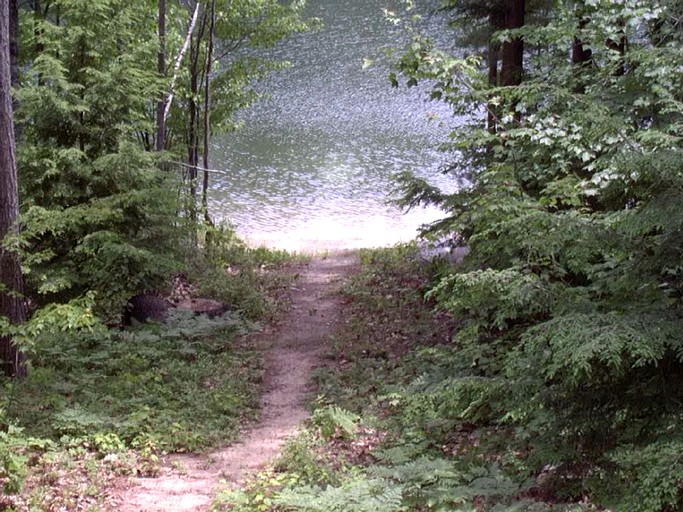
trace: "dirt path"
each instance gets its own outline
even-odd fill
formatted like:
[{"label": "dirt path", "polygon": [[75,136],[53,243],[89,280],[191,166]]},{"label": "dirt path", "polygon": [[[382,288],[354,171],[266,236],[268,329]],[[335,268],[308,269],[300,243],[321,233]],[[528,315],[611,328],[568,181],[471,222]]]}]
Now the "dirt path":
[{"label": "dirt path", "polygon": [[326,337],[331,334],[338,318],[340,296],[334,292],[341,279],[353,273],[358,265],[356,254],[341,254],[322,259],[314,259],[303,273],[292,294],[292,306],[290,316],[267,338],[272,340],[272,347],[266,357],[266,391],[262,399],[262,418],[244,437],[242,441],[215,452],[204,455],[174,455],[166,458],[160,476],[156,478],[135,478],[122,496],[117,509],[122,512],[163,512],[208,511],[215,497],[219,479],[238,487],[247,475],[273,459],[285,440],[296,432],[301,422],[309,416],[304,406],[310,390],[310,374],[319,363],[320,351]]}]

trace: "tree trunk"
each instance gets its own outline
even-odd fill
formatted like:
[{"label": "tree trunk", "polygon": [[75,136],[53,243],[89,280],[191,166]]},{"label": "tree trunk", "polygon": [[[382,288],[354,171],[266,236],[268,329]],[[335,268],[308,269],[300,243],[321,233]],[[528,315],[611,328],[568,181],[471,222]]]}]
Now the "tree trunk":
[{"label": "tree trunk", "polygon": [[[9,0],[0,0],[0,240],[5,241],[6,236],[17,228],[18,210],[18,190],[12,103],[11,81],[9,22],[10,17]],[[26,312],[23,296],[23,278],[17,254],[3,246],[0,250],[0,284],[3,288],[0,292],[0,315],[9,319],[10,323],[15,324],[25,321]],[[0,339],[0,357],[2,361],[4,373],[9,376],[24,376],[26,372],[25,358],[8,336]]]},{"label": "tree trunk", "polygon": [[[157,67],[157,71],[160,77],[166,76],[166,0],[158,0],[158,29],[159,47]],[[163,151],[166,147],[166,122],[164,113],[166,100],[165,94],[157,104],[157,124],[156,147],[156,151]]]},{"label": "tree trunk", "polygon": [[572,46],[572,62],[575,64],[584,66],[590,64],[592,61],[592,50],[586,47],[581,39],[575,37]]},{"label": "tree trunk", "polygon": [[[498,86],[498,66],[500,47],[500,43],[494,41],[489,42],[488,61],[489,68],[488,77],[488,83],[490,87],[494,88]],[[490,101],[487,105],[487,128],[490,134],[494,134],[497,132],[497,128],[499,116],[497,110],[497,106],[494,102]]]},{"label": "tree trunk", "polygon": [[[523,41],[520,37],[516,37],[511,40],[503,43],[502,52],[502,66],[500,76],[500,85],[505,86],[516,86],[522,84],[523,68],[523,58],[524,48]],[[505,7],[505,29],[510,30],[521,28],[524,26],[525,0],[506,0]]]},{"label": "tree trunk", "polygon": [[198,100],[200,92],[200,67],[201,45],[204,36],[204,32],[206,25],[206,13],[203,13],[202,19],[196,40],[192,37],[190,48],[190,97],[188,101],[188,115],[189,119],[188,130],[189,205],[188,212],[190,218],[195,224],[198,220],[197,211],[197,189],[199,154],[199,127],[200,113]]},{"label": "tree trunk", "polygon": [[201,3],[196,3],[183,47],[178,55],[174,66],[174,70],[170,86],[170,90],[165,102],[165,107],[164,111],[163,122],[166,123],[173,100],[176,81],[178,77],[181,64],[184,57],[191,43],[199,12],[201,7]]},{"label": "tree trunk", "polygon": [[209,214],[208,207],[209,165],[210,147],[209,149],[210,134],[211,96],[210,83],[214,48],[216,0],[213,0],[211,4],[209,35],[206,60],[204,95],[204,138],[203,165],[204,169],[203,173],[202,192],[202,208],[205,222],[208,226],[212,224]]},{"label": "tree trunk", "polygon": [[[590,67],[592,63],[592,50],[584,44],[583,40],[579,37],[574,37],[572,45],[572,63],[575,65],[574,72],[576,83],[574,90],[576,93],[581,94],[585,93],[585,86],[583,74],[584,70]],[[578,27],[579,31],[587,25],[589,20],[583,16],[579,21]]]},{"label": "tree trunk", "polygon": [[9,0],[9,32],[10,40],[9,44],[10,52],[11,82],[13,88],[18,87],[19,75],[19,65],[18,61],[19,55],[19,17],[18,0]]},{"label": "tree trunk", "polygon": [[[16,112],[19,106],[16,91],[19,85],[19,52],[20,46],[19,17],[18,0],[9,0],[9,7],[10,11],[9,16],[10,56],[11,80],[12,89],[16,92],[13,95],[13,112]],[[17,145],[23,138],[23,128],[19,123],[14,123],[15,141]]]}]

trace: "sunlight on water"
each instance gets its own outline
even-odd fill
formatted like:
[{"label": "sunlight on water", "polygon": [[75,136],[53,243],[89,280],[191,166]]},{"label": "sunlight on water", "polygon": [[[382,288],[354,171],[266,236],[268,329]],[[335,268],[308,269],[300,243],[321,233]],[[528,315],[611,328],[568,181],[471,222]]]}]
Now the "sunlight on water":
[{"label": "sunlight on water", "polygon": [[212,215],[219,220],[229,220],[237,226],[238,232],[254,243],[295,250],[306,248],[349,248],[365,246],[381,246],[412,239],[420,225],[440,218],[436,209],[418,210],[405,214],[387,205],[388,195],[395,185],[391,176],[407,169],[439,186],[452,187],[451,181],[438,172],[445,161],[437,146],[446,139],[449,127],[433,118],[450,119],[444,105],[426,102],[419,91],[392,88],[387,78],[388,68],[380,65],[363,70],[363,58],[381,56],[383,47],[396,44],[400,34],[383,17],[384,2],[377,0],[310,0],[310,15],[322,18],[326,27],[322,31],[296,37],[275,49],[276,57],[292,61],[292,67],[269,78],[262,86],[271,96],[243,114],[244,128],[237,133],[217,138],[212,150],[212,167],[226,171],[213,179],[211,202]]}]

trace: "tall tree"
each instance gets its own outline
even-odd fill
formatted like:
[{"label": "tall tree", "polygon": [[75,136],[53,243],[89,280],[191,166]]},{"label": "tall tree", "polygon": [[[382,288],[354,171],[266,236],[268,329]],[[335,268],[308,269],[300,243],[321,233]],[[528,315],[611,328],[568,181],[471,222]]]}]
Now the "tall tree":
[{"label": "tall tree", "polygon": [[[504,389],[505,397],[482,394],[462,406],[469,408],[501,399],[505,406],[482,422],[486,425],[513,417],[510,437],[519,437],[537,472],[552,459],[559,469],[545,488],[565,496],[587,497],[612,510],[665,511],[682,509],[683,494],[677,455],[683,451],[683,434],[680,423],[683,370],[680,358],[683,320],[683,270],[680,265],[683,217],[683,115],[680,73],[682,64],[680,14],[667,9],[660,1],[623,0],[619,2],[556,2],[548,24],[523,31],[540,51],[527,53],[522,83],[519,54],[512,44],[501,86],[496,91],[505,107],[523,101],[527,114],[522,124],[507,115],[495,136],[484,130],[480,118],[454,132],[458,170],[464,168],[493,142],[496,156],[469,171],[470,183],[451,195],[423,186],[405,187],[413,199],[438,202],[449,214],[434,226],[438,233],[471,247],[466,263],[437,287],[442,306],[468,322],[456,339],[462,354],[473,355],[472,377],[492,376],[492,388]],[[442,81],[460,72],[448,102],[471,100],[470,112],[479,112],[490,91],[481,69],[470,70],[467,60],[433,54],[423,57]],[[480,368],[481,353],[493,354],[489,367]],[[648,21],[655,33],[648,37]]]},{"label": "tall tree", "polygon": [[209,168],[210,148],[209,144],[211,131],[211,77],[213,68],[215,33],[216,11],[216,0],[212,0],[209,16],[209,38],[207,43],[205,71],[204,98],[204,130],[203,153],[203,165],[202,198],[202,208],[205,221],[207,224],[211,224],[208,207]]},{"label": "tall tree", "polygon": [[[523,75],[524,47],[522,37],[516,36],[504,41],[502,49],[502,64],[500,74],[500,85],[505,86],[515,86],[521,84]],[[506,0],[505,5],[504,24],[505,30],[512,30],[524,27],[525,9],[525,0]]]},{"label": "tall tree", "polygon": [[[19,17],[19,9],[18,0],[9,0],[9,26],[10,48],[10,57],[11,81],[14,92],[19,85],[19,56],[20,40]],[[15,134],[15,142],[21,141],[22,135],[21,125],[15,122],[14,126]],[[17,95],[13,92],[13,111],[17,111],[18,103]]]},{"label": "tall tree", "polygon": [[[27,36],[22,58],[28,63],[19,93],[22,104],[18,119],[24,122],[26,137],[20,154],[19,171],[22,200],[22,248],[26,248],[23,263],[32,269],[26,282],[38,306],[77,300],[89,292],[97,293],[96,312],[109,320],[130,295],[159,286],[168,276],[183,245],[173,220],[177,211],[175,194],[167,177],[159,172],[156,157],[139,146],[139,134],[149,133],[144,149],[154,149],[155,122],[149,111],[167,91],[157,72],[159,48],[156,23],[156,2],[119,0],[94,0],[84,2],[43,2],[42,12],[35,16],[35,31]],[[26,43],[39,33],[40,46]]]},{"label": "tall tree", "polygon": [[15,87],[18,85],[19,75],[19,65],[18,61],[19,55],[19,15],[18,0],[9,0],[9,31],[10,43],[9,41],[10,58],[11,76],[12,86]]},{"label": "tall tree", "polygon": [[201,62],[203,38],[208,24],[208,15],[205,9],[201,17],[196,37],[192,37],[190,41],[189,60],[190,86],[188,104],[187,142],[189,195],[188,214],[193,223],[197,221],[197,186],[199,161],[200,121],[200,90],[203,81],[202,76],[206,69]]},{"label": "tall tree", "polygon": [[[166,0],[158,0],[158,31],[159,47],[157,67],[158,74],[162,77],[166,75]],[[166,123],[165,114],[165,96],[157,103],[157,123],[156,146],[156,151],[163,151],[165,148]]]},{"label": "tall tree", "polygon": [[[185,90],[180,107],[185,120],[184,130],[187,155],[188,199],[188,218],[198,220],[199,204],[207,212],[207,196],[209,184],[209,144],[211,133],[236,129],[234,114],[254,102],[259,96],[252,87],[253,83],[271,71],[282,68],[282,64],[269,59],[256,49],[271,47],[283,38],[291,34],[308,30],[309,26],[301,17],[302,2],[293,1],[288,4],[277,0],[208,0],[200,3],[192,2],[190,6],[195,6],[195,16],[201,6],[201,11],[196,30],[189,30],[185,45],[189,44]],[[200,185],[200,163],[205,168]],[[257,51],[245,52],[237,51],[249,47]],[[201,186],[201,199],[197,197]],[[200,159],[203,146],[203,162]]]},{"label": "tall tree", "polygon": [[[6,237],[16,229],[19,209],[12,98],[12,77],[10,61],[10,9],[9,0],[0,0],[0,238],[3,242],[0,252],[0,314],[9,320],[12,325],[25,321],[26,312],[23,296],[23,278],[17,254],[7,246]],[[0,339],[0,357],[5,375],[23,376],[26,372],[23,356],[9,336],[5,336]]]}]

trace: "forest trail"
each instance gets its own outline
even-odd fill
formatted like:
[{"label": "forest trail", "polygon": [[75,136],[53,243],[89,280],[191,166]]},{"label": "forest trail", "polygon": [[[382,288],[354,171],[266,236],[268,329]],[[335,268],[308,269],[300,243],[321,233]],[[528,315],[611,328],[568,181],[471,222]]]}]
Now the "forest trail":
[{"label": "forest trail", "polygon": [[338,253],[325,258],[314,258],[303,272],[292,291],[291,311],[286,319],[271,332],[260,333],[270,344],[266,358],[266,379],[262,405],[261,419],[246,432],[240,441],[217,451],[201,455],[179,454],[164,457],[161,473],[157,478],[133,478],[113,502],[114,508],[121,512],[197,512],[210,510],[221,480],[238,487],[247,476],[275,458],[283,443],[296,432],[299,426],[309,415],[305,406],[311,387],[311,371],[320,364],[321,352],[326,337],[333,333],[339,318],[341,296],[336,292],[341,281],[358,270],[359,265],[357,253]]}]

